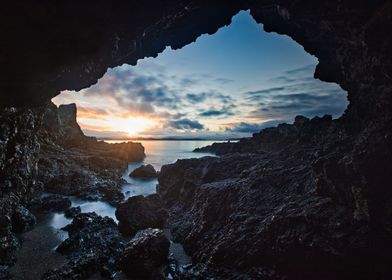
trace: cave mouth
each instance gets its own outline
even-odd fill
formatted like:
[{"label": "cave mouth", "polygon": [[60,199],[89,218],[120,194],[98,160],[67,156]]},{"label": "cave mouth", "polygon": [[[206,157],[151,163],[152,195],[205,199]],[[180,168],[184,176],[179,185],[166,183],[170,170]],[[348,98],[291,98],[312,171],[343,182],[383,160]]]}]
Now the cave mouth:
[{"label": "cave mouth", "polygon": [[136,66],[124,65],[110,69],[95,85],[77,92],[73,91],[64,91],[52,100],[56,105],[72,103],[76,103],[78,110],[78,122],[86,135],[109,139],[152,138],[194,138],[223,139],[247,137],[263,128],[285,122],[292,122],[297,115],[302,115],[310,118],[330,114],[335,118],[341,116],[348,104],[346,94],[337,84],[324,82],[314,79],[313,74],[318,61],[288,36],[264,32],[262,24],[256,23],[249,11],[242,11],[233,17],[230,25],[220,28],[214,35],[202,35],[196,41],[177,50],[168,47],[155,58],[146,58],[139,60]]}]

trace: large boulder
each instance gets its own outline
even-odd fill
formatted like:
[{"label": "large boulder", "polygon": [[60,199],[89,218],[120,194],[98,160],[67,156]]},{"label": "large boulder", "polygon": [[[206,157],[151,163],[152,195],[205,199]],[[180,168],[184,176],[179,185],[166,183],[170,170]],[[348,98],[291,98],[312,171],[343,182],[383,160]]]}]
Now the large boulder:
[{"label": "large boulder", "polygon": [[158,274],[158,271],[161,266],[167,263],[169,251],[170,243],[164,234],[162,230],[149,228],[138,232],[135,236],[127,245],[120,261],[120,266],[127,276],[144,279],[150,279],[154,274]]},{"label": "large boulder", "polygon": [[145,179],[149,179],[156,178],[158,174],[157,172],[151,164],[147,164],[149,165],[143,165],[137,168],[131,172],[129,176],[135,178]]},{"label": "large boulder", "polygon": [[167,218],[167,212],[164,207],[158,195],[154,194],[146,197],[142,196],[143,195],[131,197],[125,202],[118,207],[115,213],[117,218],[119,221],[119,230],[126,236],[132,236],[139,230],[150,228],[162,228],[164,225]]}]

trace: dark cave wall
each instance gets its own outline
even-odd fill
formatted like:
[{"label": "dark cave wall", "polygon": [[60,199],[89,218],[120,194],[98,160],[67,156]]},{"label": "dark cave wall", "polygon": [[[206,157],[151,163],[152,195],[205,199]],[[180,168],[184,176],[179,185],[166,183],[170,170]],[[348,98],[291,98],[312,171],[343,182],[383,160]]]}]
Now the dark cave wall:
[{"label": "dark cave wall", "polygon": [[350,118],[350,130],[369,125],[362,120],[370,119],[380,121],[391,120],[391,98],[390,94],[392,83],[391,75],[392,71],[392,58],[390,51],[392,44],[392,2],[386,1],[278,1],[277,6],[272,8],[273,12],[265,9],[255,1],[251,13],[258,22],[262,22],[266,30],[288,35],[302,45],[307,52],[316,56],[319,62],[314,76],[324,81],[338,83],[343,89],[347,90],[350,103],[347,114]]},{"label": "dark cave wall", "polygon": [[303,0],[247,1],[223,0],[207,1],[203,0],[183,1],[168,0],[164,1],[71,1],[42,1],[38,4],[28,1],[10,2],[3,6],[0,19],[1,25],[0,33],[3,43],[0,58],[1,64],[0,105],[35,105],[56,95],[62,90],[79,90],[95,83],[109,68],[124,64],[136,64],[137,60],[149,56],[155,56],[167,47],[180,48],[196,40],[203,33],[213,34],[221,27],[230,23],[232,16],[242,9],[250,9],[256,21],[263,23],[266,30],[288,35],[304,47],[306,51],[316,56],[320,62],[316,70],[315,77],[325,81],[335,82],[347,90],[350,103],[348,115],[352,117],[349,125],[350,129],[360,129],[369,124],[365,120],[373,119],[379,122],[390,118],[391,105],[390,92],[392,81],[392,56],[388,53],[392,45],[391,2],[386,0],[370,1],[313,1]]},{"label": "dark cave wall", "polygon": [[[27,105],[38,104],[43,100],[54,97],[62,90],[79,90],[96,83],[98,78],[103,76],[108,67],[114,67],[125,63],[134,65],[138,59],[150,56],[155,56],[169,46],[179,48],[192,42],[203,33],[215,33],[218,28],[230,23],[231,18],[240,8],[241,1],[178,1],[172,0],[158,1],[154,0],[140,1],[93,1],[42,1],[38,4],[30,1],[21,1],[17,3],[8,3],[2,10],[0,19],[2,28],[0,34],[3,42],[1,58],[2,67],[0,74],[3,80],[0,86],[0,91],[13,93],[0,95],[0,104],[13,105]],[[225,10],[219,12],[221,6]]]},{"label": "dark cave wall", "polygon": [[[0,259],[9,259],[16,246],[12,229],[13,205],[20,205],[41,187],[35,182],[37,153],[39,149],[36,132],[40,129],[43,108],[38,107],[63,90],[79,90],[95,83],[109,68],[124,64],[135,64],[137,60],[149,56],[155,56],[167,46],[180,48],[196,40],[203,33],[214,33],[221,27],[230,23],[232,16],[242,9],[249,9],[257,22],[263,23],[266,30],[288,35],[320,60],[314,76],[324,81],[335,82],[347,90],[350,104],[344,116],[334,123],[334,129],[327,132],[311,148],[330,142],[327,148],[322,147],[324,162],[320,162],[314,172],[325,181],[327,193],[346,206],[346,196],[358,204],[358,209],[370,216],[371,227],[378,228],[383,241],[391,235],[391,209],[392,193],[389,187],[392,180],[391,122],[392,56],[392,5],[390,1],[340,1],[280,0],[270,1],[200,0],[94,1],[54,1],[43,0],[38,2],[23,1],[3,3],[0,13],[0,36],[2,43],[0,50],[0,103],[1,107],[0,122],[1,127],[0,142],[0,192],[2,201],[0,209],[2,230],[0,236],[5,236],[1,244]],[[342,180],[346,175],[356,179],[354,187]],[[332,178],[337,171],[341,177]]]}]

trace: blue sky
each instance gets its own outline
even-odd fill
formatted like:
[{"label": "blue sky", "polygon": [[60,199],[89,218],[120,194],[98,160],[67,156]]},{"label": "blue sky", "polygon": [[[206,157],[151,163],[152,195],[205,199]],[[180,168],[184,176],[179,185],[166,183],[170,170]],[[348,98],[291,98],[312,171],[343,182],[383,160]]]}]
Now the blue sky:
[{"label": "blue sky", "polygon": [[78,120],[87,135],[119,138],[131,136],[154,137],[176,136],[195,137],[235,137],[248,136],[266,126],[284,122],[291,122],[295,116],[300,114],[311,117],[328,113],[336,117],[342,114],[347,105],[346,94],[337,85],[312,79],[317,59],[305,52],[303,48],[287,36],[264,32],[262,26],[257,24],[247,11],[243,11],[234,17],[230,25],[222,28],[215,34],[201,36],[193,43],[178,50],[173,50],[169,47],[156,58],[141,59],[135,67],[126,65],[109,70],[97,84],[78,93],[66,91],[52,100],[57,104],[74,103],[78,105]]}]

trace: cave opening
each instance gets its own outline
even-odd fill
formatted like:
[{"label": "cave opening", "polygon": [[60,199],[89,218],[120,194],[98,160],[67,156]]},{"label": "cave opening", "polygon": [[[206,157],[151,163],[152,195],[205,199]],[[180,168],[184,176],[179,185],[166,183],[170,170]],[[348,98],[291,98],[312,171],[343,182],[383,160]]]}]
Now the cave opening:
[{"label": "cave opening", "polygon": [[[157,1],[109,3],[49,3],[18,5],[18,9],[4,9],[2,66],[1,107],[0,214],[0,279],[64,279],[127,276],[148,279],[165,266],[165,279],[190,278],[221,279],[390,279],[391,241],[391,109],[391,4],[387,1],[330,1],[323,3],[308,1],[164,1],[162,10]],[[163,258],[159,261],[143,242],[158,241]],[[288,37],[264,32],[256,22],[263,23],[266,30],[288,35],[302,45],[297,44]],[[339,86],[314,79],[312,74],[324,81],[335,82],[348,92],[349,108],[345,93]],[[59,108],[48,101],[65,88],[80,92],[64,92],[52,100]],[[293,118],[302,115],[310,117],[332,114],[323,118]],[[264,129],[282,122],[292,123]]]},{"label": "cave opening", "polygon": [[305,52],[303,48],[289,37],[263,31],[263,26],[256,23],[248,11],[242,11],[233,17],[231,24],[221,28],[214,35],[202,35],[195,42],[175,51],[168,47],[155,58],[146,58],[139,60],[136,66],[124,65],[110,69],[95,85],[77,92],[73,91],[64,91],[52,100],[56,105],[76,103],[78,110],[78,121],[85,134],[105,139],[188,138],[196,138],[220,140],[247,137],[263,128],[285,122],[291,123],[298,114],[309,118],[330,114],[335,118],[339,117],[348,105],[346,94],[337,84],[323,82],[312,77],[318,60]]}]

